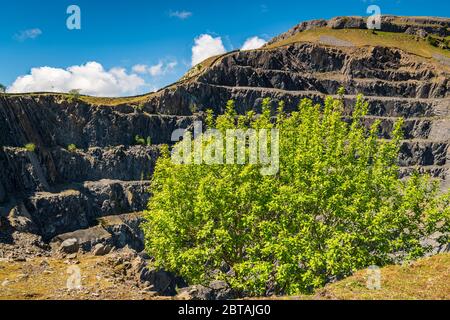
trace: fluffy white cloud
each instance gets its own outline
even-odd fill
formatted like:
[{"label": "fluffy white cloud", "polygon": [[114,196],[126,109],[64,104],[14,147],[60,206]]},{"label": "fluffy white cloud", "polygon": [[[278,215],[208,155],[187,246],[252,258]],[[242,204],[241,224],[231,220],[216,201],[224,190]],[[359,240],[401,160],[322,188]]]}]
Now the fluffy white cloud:
[{"label": "fluffy white cloud", "polygon": [[254,37],[248,38],[245,42],[242,48],[242,50],[249,50],[256,49],[260,48],[267,43],[265,40],[256,36]]},{"label": "fluffy white cloud", "polygon": [[42,91],[59,92],[67,92],[73,89],[79,89],[82,94],[97,96],[119,96],[136,94],[140,88],[145,85],[145,81],[136,74],[128,74],[126,70],[122,68],[112,68],[107,72],[99,62],[89,62],[83,65],[69,67],[66,69],[47,67],[33,68],[30,74],[18,77],[12,85],[6,90],[11,93],[38,92]]},{"label": "fluffy white cloud", "polygon": [[19,41],[24,41],[28,39],[34,39],[41,35],[42,35],[42,30],[35,28],[36,29],[31,29],[22,31],[19,33],[14,35],[14,38]]},{"label": "fluffy white cloud", "polygon": [[194,39],[195,44],[192,48],[192,67],[199,63],[212,56],[219,55],[227,52],[223,44],[221,37],[214,38],[208,34],[204,34]]},{"label": "fluffy white cloud", "polygon": [[152,76],[159,76],[163,74],[164,72],[163,68],[163,64],[164,63],[160,62],[158,64],[151,66],[148,69],[149,74]]},{"label": "fluffy white cloud", "polygon": [[138,64],[132,67],[133,72],[141,74],[145,74],[147,73],[154,77],[158,76],[162,76],[165,75],[170,72],[178,65],[178,61],[174,61],[166,62],[160,61],[159,63],[154,65],[150,66],[143,64]]},{"label": "fluffy white cloud", "polygon": [[144,64],[138,64],[134,66],[133,65],[132,70],[135,74],[136,73],[142,74],[147,72],[148,66]]},{"label": "fluffy white cloud", "polygon": [[184,11],[184,10],[182,11],[171,11],[169,14],[170,17],[176,17],[182,20],[184,20],[192,16],[193,13],[188,11]]}]

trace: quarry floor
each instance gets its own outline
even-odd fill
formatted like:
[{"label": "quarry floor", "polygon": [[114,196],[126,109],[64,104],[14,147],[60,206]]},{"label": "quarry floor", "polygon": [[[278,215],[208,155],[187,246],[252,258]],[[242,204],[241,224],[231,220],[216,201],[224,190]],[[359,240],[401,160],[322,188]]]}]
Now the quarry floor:
[{"label": "quarry floor", "polygon": [[[14,261],[0,260],[0,300],[159,300],[176,298],[158,296],[154,293],[142,290],[129,278],[124,270],[125,266],[113,262],[113,253],[105,256],[79,255],[64,259],[45,257],[38,257],[24,261]],[[367,270],[362,270],[349,277],[318,290],[312,295],[304,295],[288,297],[271,297],[265,299],[326,300],[393,299],[450,300],[450,254],[441,254],[431,257],[422,259],[408,265],[398,266],[388,266],[381,269],[381,275],[380,288],[376,290],[367,289]],[[74,269],[80,271],[81,289],[68,289],[68,281],[73,284]]]}]

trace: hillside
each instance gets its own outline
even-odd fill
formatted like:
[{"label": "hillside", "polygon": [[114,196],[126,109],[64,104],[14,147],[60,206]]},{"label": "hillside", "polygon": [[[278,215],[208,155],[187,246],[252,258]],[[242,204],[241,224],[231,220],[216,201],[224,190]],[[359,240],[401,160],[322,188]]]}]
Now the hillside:
[{"label": "hillside", "polygon": [[329,285],[316,293],[316,297],[320,299],[341,299],[348,300],[352,299],[387,300],[445,300],[450,298],[450,284],[447,280],[450,273],[450,254],[444,254],[423,259],[409,265],[401,266],[389,266],[381,269],[381,286],[380,290],[371,290],[366,287],[367,277],[367,270],[359,271],[352,276],[336,283]]},{"label": "hillside", "polygon": [[[356,17],[340,17],[328,21],[324,20],[302,23],[257,50],[232,52],[208,59],[191,70],[180,81],[157,92],[136,97],[119,98],[75,97],[70,95],[45,93],[0,95],[0,232],[0,258],[20,263],[29,258],[54,256],[66,240],[77,239],[79,251],[90,252],[99,244],[117,248],[130,247],[138,252],[143,249],[143,237],[138,224],[143,220],[139,212],[145,209],[149,196],[149,183],[161,144],[171,143],[171,133],[178,128],[189,128],[195,119],[202,119],[206,110],[211,108],[217,113],[222,113],[227,101],[233,98],[240,113],[253,109],[258,111],[263,98],[270,97],[274,105],[285,100],[287,112],[294,110],[301,99],[308,97],[319,103],[328,95],[334,95],[340,86],[346,87],[345,103],[349,114],[357,94],[363,93],[370,104],[367,125],[379,118],[382,122],[380,137],[389,139],[393,124],[400,116],[405,118],[405,136],[400,155],[401,175],[406,177],[415,167],[441,180],[442,190],[448,190],[450,178],[450,78],[449,49],[432,46],[427,38],[448,39],[450,35],[450,18],[383,17],[382,31],[374,33],[365,29],[364,19]],[[150,139],[151,145],[137,144],[136,135]],[[28,150],[23,146],[33,143],[36,150]],[[435,247],[435,254],[449,249]]]}]

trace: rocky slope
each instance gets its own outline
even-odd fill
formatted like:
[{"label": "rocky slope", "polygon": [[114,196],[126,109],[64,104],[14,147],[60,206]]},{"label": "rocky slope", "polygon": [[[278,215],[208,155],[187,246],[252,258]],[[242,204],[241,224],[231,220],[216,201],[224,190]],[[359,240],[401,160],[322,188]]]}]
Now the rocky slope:
[{"label": "rocky slope", "polygon": [[[168,274],[159,272],[158,282],[153,281],[158,273],[154,268],[147,271],[142,268],[144,262],[140,256],[127,249],[123,249],[103,256],[82,255],[64,259],[42,257],[30,259],[25,262],[9,262],[0,260],[0,299],[27,300],[75,299],[90,300],[160,300],[164,299],[191,300],[207,300],[233,298],[230,291],[224,289],[218,281],[210,288],[195,286],[181,289],[178,295],[171,297],[172,291],[179,283]],[[450,283],[447,278],[450,271],[450,253],[425,258],[407,265],[388,266],[381,269],[381,287],[378,291],[367,288],[367,270],[360,270],[348,278],[332,283],[310,295],[262,298],[265,299],[302,300],[417,300],[448,300],[450,291]],[[78,267],[81,272],[81,290],[67,290],[67,270],[77,270]]]},{"label": "rocky slope", "polygon": [[[370,104],[370,114],[365,121],[369,124],[376,119],[382,119],[381,137],[389,138],[393,123],[399,117],[405,117],[405,139],[400,157],[403,175],[417,168],[441,179],[443,189],[448,190],[450,175],[449,167],[450,153],[450,69],[447,52],[433,48],[423,39],[427,34],[449,37],[450,19],[383,17],[382,30],[397,33],[403,41],[400,47],[360,44],[373,35],[365,29],[364,19],[341,17],[329,21],[321,20],[303,23],[274,39],[265,47],[258,50],[233,52],[207,60],[193,69],[179,82],[152,94],[126,99],[101,99],[86,97],[74,98],[59,94],[0,95],[0,258],[22,259],[31,255],[49,255],[50,246],[58,249],[66,240],[77,239],[77,249],[91,251],[98,243],[119,248],[128,245],[140,252],[144,246],[138,226],[142,216],[135,213],[144,210],[149,196],[148,186],[160,143],[171,143],[171,132],[177,128],[186,128],[208,108],[220,114],[228,99],[235,100],[239,113],[258,108],[263,98],[270,97],[275,105],[281,100],[285,101],[287,110],[294,110],[301,99],[307,97],[319,102],[342,86],[346,88],[346,105],[349,113],[358,93],[364,94]],[[358,43],[328,35],[320,35],[317,41],[295,41],[296,37],[313,29],[346,32],[350,29],[360,31]],[[422,56],[404,46],[405,41],[428,52],[437,52],[431,56]],[[135,135],[151,138],[152,146],[135,145]],[[28,143],[34,143],[37,149],[31,152],[23,147]],[[69,144],[76,144],[77,150],[67,151]]]}]

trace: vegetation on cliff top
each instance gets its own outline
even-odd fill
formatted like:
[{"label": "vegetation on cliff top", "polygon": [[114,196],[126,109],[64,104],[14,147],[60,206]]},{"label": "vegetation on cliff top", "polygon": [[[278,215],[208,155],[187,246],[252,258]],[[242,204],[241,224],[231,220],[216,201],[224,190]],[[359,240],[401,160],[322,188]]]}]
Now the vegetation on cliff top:
[{"label": "vegetation on cliff top", "polygon": [[[274,123],[267,99],[264,103],[262,115],[256,118],[252,112],[238,117],[230,103],[225,114],[214,119],[209,113],[207,124],[224,132],[229,129],[263,128],[280,130],[280,172],[274,176],[261,176],[259,164],[237,165],[175,164],[167,151],[157,162],[151,189],[153,196],[150,200],[144,227],[147,251],[155,260],[156,266],[172,271],[194,284],[206,284],[215,279],[224,280],[234,289],[246,295],[287,294],[310,293],[336,278],[342,278],[370,265],[386,265],[402,259],[414,259],[422,256],[430,249],[420,241],[436,232],[448,233],[450,218],[450,194],[439,195],[438,183],[416,173],[407,181],[399,179],[397,161],[401,138],[401,119],[396,123],[392,141],[378,140],[378,121],[368,131],[362,123],[362,117],[367,114],[368,104],[359,97],[353,111],[351,123],[344,121],[342,100],[327,99],[324,106],[314,105],[308,98],[302,101],[297,112],[287,116],[280,106]],[[204,139],[202,152],[210,152],[212,140]],[[448,243],[447,237],[440,237],[441,243]]]},{"label": "vegetation on cliff top", "polygon": [[439,48],[430,44],[427,39],[423,39],[417,36],[400,33],[377,31],[374,34],[371,30],[351,29],[341,29],[319,28],[300,32],[288,38],[264,47],[268,49],[275,48],[286,45],[299,42],[312,42],[316,43],[321,42],[321,37],[326,36],[331,37],[348,42],[356,46],[380,46],[397,48],[426,58],[433,58],[435,54],[439,54],[450,57],[450,50]]}]

